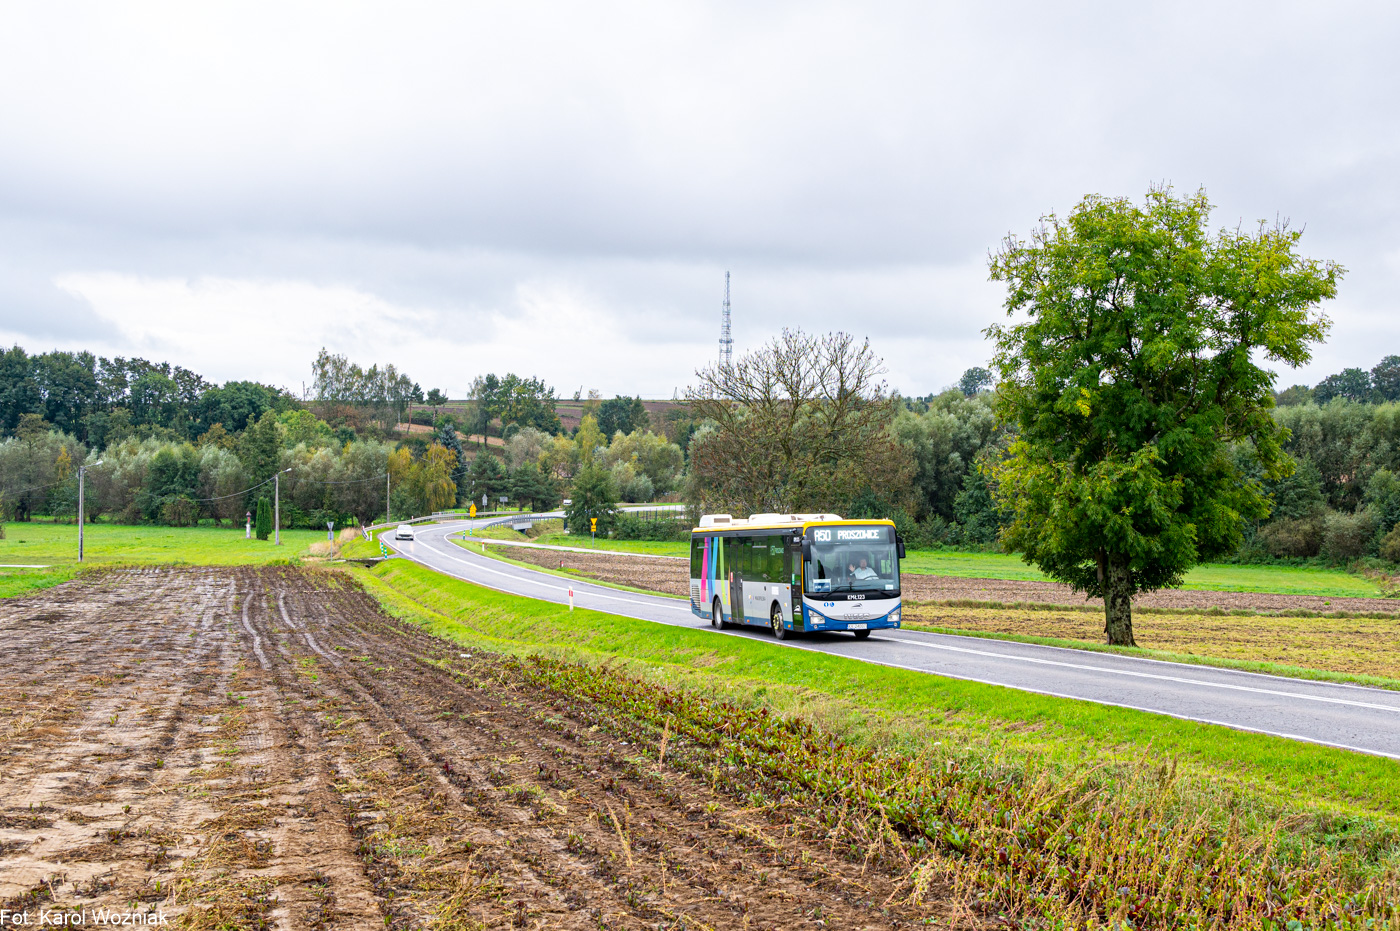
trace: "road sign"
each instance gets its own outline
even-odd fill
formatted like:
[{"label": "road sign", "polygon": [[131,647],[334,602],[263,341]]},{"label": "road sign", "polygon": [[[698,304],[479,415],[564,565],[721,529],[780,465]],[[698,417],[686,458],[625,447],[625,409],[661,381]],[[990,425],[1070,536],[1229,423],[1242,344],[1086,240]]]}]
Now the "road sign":
[{"label": "road sign", "polygon": [[596,533],[597,527],[597,520],[596,516],[595,518],[590,518],[591,530],[592,532]]},{"label": "road sign", "polygon": [[476,515],[476,506],[474,503],[470,505],[469,512],[470,518],[474,519]]}]

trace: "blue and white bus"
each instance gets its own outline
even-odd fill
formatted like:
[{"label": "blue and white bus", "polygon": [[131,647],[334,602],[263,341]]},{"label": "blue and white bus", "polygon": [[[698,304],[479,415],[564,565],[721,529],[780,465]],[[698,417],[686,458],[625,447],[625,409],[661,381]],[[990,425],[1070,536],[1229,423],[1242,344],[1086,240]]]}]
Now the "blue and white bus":
[{"label": "blue and white bus", "polygon": [[757,514],[745,519],[723,514],[705,515],[692,531],[690,597],[693,613],[721,629],[733,624],[770,627],[779,640],[798,632],[849,631],[862,640],[874,630],[901,626],[900,562],[905,550],[891,520],[844,520],[837,514],[817,514]]}]

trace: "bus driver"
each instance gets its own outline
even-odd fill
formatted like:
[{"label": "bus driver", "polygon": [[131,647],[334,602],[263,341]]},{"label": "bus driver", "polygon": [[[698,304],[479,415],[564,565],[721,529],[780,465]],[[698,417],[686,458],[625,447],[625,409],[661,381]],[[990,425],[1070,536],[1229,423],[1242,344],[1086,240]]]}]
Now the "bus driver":
[{"label": "bus driver", "polygon": [[869,567],[867,559],[863,557],[859,560],[859,567],[849,567],[853,579],[858,580],[868,580],[877,578],[877,572]]}]

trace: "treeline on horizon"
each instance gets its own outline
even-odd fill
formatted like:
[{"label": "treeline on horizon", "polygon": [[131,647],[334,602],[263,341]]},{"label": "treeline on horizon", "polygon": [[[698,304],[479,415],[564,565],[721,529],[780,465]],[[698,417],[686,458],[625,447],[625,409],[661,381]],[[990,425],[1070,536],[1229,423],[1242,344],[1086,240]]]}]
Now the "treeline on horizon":
[{"label": "treeline on horizon", "polygon": [[[568,432],[560,424],[554,391],[539,378],[488,374],[474,380],[467,399],[454,401],[389,366],[364,368],[323,350],[315,361],[307,398],[249,380],[214,385],[190,370],[164,363],[61,352],[29,355],[18,346],[0,354],[0,507],[7,520],[76,514],[76,468],[88,463],[88,514],[123,521],[180,524],[241,519],[268,490],[260,484],[281,469],[285,526],[374,521],[384,516],[384,475],[389,473],[396,518],[500,497],[544,509],[572,496],[601,514],[620,501],[699,500],[706,477],[689,468],[689,443],[715,426],[692,418],[684,403],[653,416],[639,398],[588,396],[583,423]],[[1274,417],[1290,431],[1284,448],[1298,465],[1291,477],[1271,482],[1260,477],[1247,445],[1233,448],[1238,463],[1263,486],[1274,504],[1270,517],[1246,528],[1239,561],[1400,559],[1400,356],[1391,355],[1370,370],[1348,368],[1313,385],[1278,390]],[[892,517],[912,547],[993,547],[1003,523],[980,465],[1003,452],[1012,437],[997,420],[990,372],[975,367],[952,388],[920,398],[896,397],[888,434],[903,449],[910,467],[894,472],[901,487],[866,487],[828,505],[853,517]],[[404,434],[408,420],[431,429]]]},{"label": "treeline on horizon", "polygon": [[611,496],[641,502],[674,491],[682,466],[681,447],[650,431],[650,418],[639,398],[592,399],[584,427],[589,456],[577,454],[578,443],[561,429],[553,390],[538,378],[489,374],[474,380],[468,401],[434,417],[430,434],[404,432],[414,405],[444,405],[448,398],[437,388],[428,391],[391,365],[363,367],[323,349],[312,365],[312,379],[305,397],[249,380],[214,384],[186,368],[140,359],[108,359],[84,352],[29,353],[19,346],[0,352],[0,516],[8,520],[76,517],[78,468],[86,466],[86,517],[187,526],[202,521],[240,521],[271,493],[270,478],[279,472],[284,527],[372,522],[385,516],[386,474],[396,518],[502,496],[539,507],[554,507],[582,464],[604,469]]}]

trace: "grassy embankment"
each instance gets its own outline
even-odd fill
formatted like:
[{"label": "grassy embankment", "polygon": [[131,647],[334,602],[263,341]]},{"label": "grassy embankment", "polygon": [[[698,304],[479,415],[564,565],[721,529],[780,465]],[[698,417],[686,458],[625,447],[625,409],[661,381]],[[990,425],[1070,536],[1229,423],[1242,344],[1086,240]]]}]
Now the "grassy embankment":
[{"label": "grassy embankment", "polygon": [[[1395,895],[1393,869],[1400,857],[1400,770],[1392,761],[1122,709],[1040,696],[785,648],[763,640],[715,636],[703,630],[662,626],[498,594],[398,560],[353,573],[392,613],[475,648],[518,656],[543,656],[609,671],[570,679],[595,700],[618,682],[636,681],[617,716],[684,720],[687,710],[726,700],[746,714],[764,710],[815,724],[823,750],[797,768],[790,759],[773,760],[752,790],[761,799],[798,798],[818,783],[855,805],[870,802],[918,847],[910,869],[938,869],[1009,907],[1070,919],[1077,909],[1137,916],[1140,927],[1196,916],[1204,925],[1225,899],[1241,904],[1234,920],[1275,909],[1275,916],[1305,920],[1323,907],[1360,907],[1358,897]],[[821,782],[820,770],[858,758],[873,762],[855,784]],[[763,756],[753,748],[730,748],[717,761],[744,768]],[[1218,862],[1230,857],[1232,878],[1221,886]],[[931,786],[928,797],[910,798],[915,786]]]},{"label": "grassy embankment", "polygon": [[[243,528],[133,526],[99,523],[85,527],[83,567],[133,564],[214,565],[261,564],[306,556],[312,544],[326,540],[323,530],[283,530],[281,548],[269,541],[245,540]],[[5,538],[0,540],[0,565],[42,565],[42,569],[0,569],[0,599],[58,585],[74,577],[81,568],[77,560],[77,525],[30,522],[4,524]]]}]

